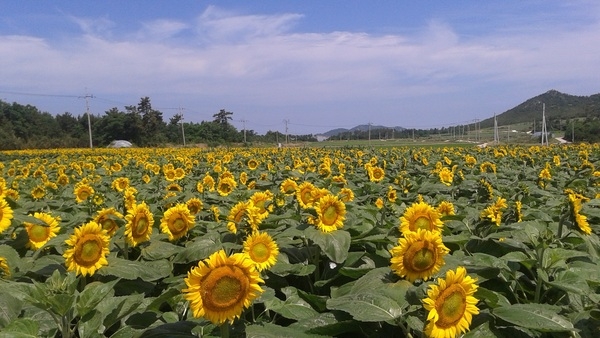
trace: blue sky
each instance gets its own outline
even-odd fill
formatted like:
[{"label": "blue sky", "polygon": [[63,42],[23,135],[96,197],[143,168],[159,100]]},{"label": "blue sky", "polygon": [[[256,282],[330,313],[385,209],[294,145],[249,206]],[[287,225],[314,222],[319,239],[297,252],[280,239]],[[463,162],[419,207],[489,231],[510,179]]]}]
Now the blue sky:
[{"label": "blue sky", "polygon": [[101,114],[113,107],[137,104],[142,96],[150,96],[153,107],[162,111],[166,121],[182,107],[186,121],[210,120],[221,108],[233,112],[233,124],[240,129],[246,120],[246,127],[262,134],[268,130],[284,131],[286,119],[292,134],[317,133],[369,123],[410,128],[432,128],[467,123],[501,113],[532,97],[552,89],[575,95],[591,95],[600,91],[600,2],[592,0],[556,1],[408,1],[152,1],[0,1],[0,100],[35,105],[41,110],[56,114],[68,111],[75,115],[85,113],[85,100],[77,97],[93,93],[90,105],[92,113]]}]

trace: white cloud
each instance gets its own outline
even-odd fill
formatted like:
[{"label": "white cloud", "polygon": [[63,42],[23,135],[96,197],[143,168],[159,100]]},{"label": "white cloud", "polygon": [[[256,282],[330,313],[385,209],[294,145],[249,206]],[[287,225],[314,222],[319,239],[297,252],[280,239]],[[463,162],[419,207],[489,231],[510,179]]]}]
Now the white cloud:
[{"label": "white cloud", "polygon": [[[435,20],[415,35],[376,35],[343,31],[315,33],[295,32],[293,28],[303,15],[286,13],[273,15],[239,15],[210,6],[192,23],[164,18],[144,23],[138,32],[114,38],[111,30],[116,24],[107,19],[76,19],[85,34],[70,40],[52,41],[30,36],[0,36],[0,53],[3,65],[0,69],[0,78],[12,88],[50,93],[81,92],[84,85],[105,96],[131,94],[133,101],[144,95],[180,100],[174,104],[201,105],[210,100],[245,109],[250,107],[267,115],[252,117],[257,121],[267,121],[274,112],[284,109],[301,113],[295,118],[308,121],[318,119],[328,125],[340,120],[338,116],[323,118],[323,109],[336,114],[356,114],[355,121],[366,122],[360,115],[368,107],[383,114],[409,106],[421,107],[430,105],[434,108],[421,114],[420,118],[432,117],[437,122],[435,108],[441,105],[434,97],[441,95],[454,94],[457,100],[468,100],[470,91],[483,86],[515,86],[516,95],[524,87],[547,90],[560,83],[572,90],[588,90],[600,76],[600,63],[596,62],[600,51],[600,28],[597,22],[578,26],[571,30],[513,30],[509,36],[505,32],[477,37],[465,37],[443,21]],[[407,105],[409,99],[426,101]],[[447,122],[467,119],[457,117]]]}]

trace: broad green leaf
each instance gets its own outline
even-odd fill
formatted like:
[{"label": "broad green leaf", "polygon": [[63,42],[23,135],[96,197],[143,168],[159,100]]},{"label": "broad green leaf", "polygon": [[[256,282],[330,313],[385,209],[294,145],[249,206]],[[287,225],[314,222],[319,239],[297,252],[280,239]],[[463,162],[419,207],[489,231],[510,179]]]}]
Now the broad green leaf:
[{"label": "broad green leaf", "polygon": [[76,307],[78,315],[82,317],[92,310],[106,297],[115,294],[113,290],[114,286],[118,281],[118,279],[110,282],[103,283],[101,282],[96,282],[86,285],[85,289],[80,293],[77,299],[76,303]]},{"label": "broad green leaf", "polygon": [[360,323],[354,320],[347,313],[340,311],[330,312],[321,313],[314,317],[300,320],[296,323],[292,323],[289,327],[295,329],[305,332],[315,334],[325,335],[331,337],[341,336],[343,333],[354,332],[360,329]]},{"label": "broad green leaf", "polygon": [[590,288],[587,283],[584,277],[576,272],[568,271],[562,271],[557,273],[552,281],[548,281],[547,283],[552,286],[568,292],[571,292],[580,295],[586,295],[590,294]]},{"label": "broad green leaf", "polygon": [[157,240],[153,240],[148,246],[144,247],[141,251],[142,256],[146,259],[152,261],[163,259],[170,257],[176,254],[184,248],[167,242]]},{"label": "broad green leaf", "polygon": [[249,338],[314,338],[327,337],[321,335],[305,333],[305,332],[299,329],[292,327],[285,327],[274,324],[266,323],[262,323],[260,324],[251,324],[246,327],[246,337]]},{"label": "broad green leaf", "polygon": [[148,282],[157,280],[168,276],[171,274],[172,268],[171,264],[167,260],[162,260],[147,262],[131,261],[116,257],[108,257],[107,259],[109,264],[98,270],[98,274],[106,276],[114,276],[120,278],[131,280],[139,278]]},{"label": "broad green leaf", "polygon": [[180,250],[173,259],[173,263],[178,263],[182,264],[199,261],[204,259],[208,257],[215,252],[222,248],[222,244],[212,235],[207,235],[205,236],[196,238],[192,241],[187,243],[186,247]]},{"label": "broad green leaf", "polygon": [[322,251],[326,254],[329,259],[336,263],[343,263],[348,255],[349,247],[350,249],[351,237],[347,231],[341,230],[337,230],[329,233],[325,233],[313,227],[308,227],[305,231],[307,237],[320,247]]},{"label": "broad green leaf", "polygon": [[191,332],[198,324],[193,322],[187,321],[181,321],[174,323],[167,323],[145,331],[142,335],[145,338],[162,338],[166,337],[175,338],[184,338],[197,337]]},{"label": "broad green leaf", "polygon": [[327,308],[331,310],[339,310],[344,311],[352,315],[355,320],[369,322],[375,322],[393,320],[403,315],[403,308],[393,299],[385,295],[370,293],[361,293],[359,294],[351,294],[336,298],[329,299],[327,302]]},{"label": "broad green leaf", "polygon": [[551,268],[559,262],[565,261],[570,258],[579,257],[586,257],[587,253],[579,251],[560,248],[547,248],[544,252],[542,264],[545,269]]},{"label": "broad green leaf", "polygon": [[27,318],[18,318],[5,327],[0,331],[0,338],[35,338],[39,337],[39,326],[37,322],[31,319]]},{"label": "broad green leaf", "polygon": [[556,312],[547,308],[543,307],[539,304],[515,304],[508,306],[502,306],[494,309],[492,313],[496,316],[510,323],[526,328],[536,330],[542,332],[565,332],[574,330],[573,324],[566,318],[560,315]]},{"label": "broad green leaf", "polygon": [[5,292],[0,292],[0,328],[7,325],[12,321],[18,317],[21,310],[23,306],[23,302],[9,294]]},{"label": "broad green leaf", "polygon": [[274,292],[270,298],[263,298],[265,306],[268,309],[276,312],[286,318],[295,320],[311,318],[318,314],[308,303],[299,297],[297,289],[293,287],[286,287],[281,290],[286,296],[286,300],[283,301],[274,296]]}]

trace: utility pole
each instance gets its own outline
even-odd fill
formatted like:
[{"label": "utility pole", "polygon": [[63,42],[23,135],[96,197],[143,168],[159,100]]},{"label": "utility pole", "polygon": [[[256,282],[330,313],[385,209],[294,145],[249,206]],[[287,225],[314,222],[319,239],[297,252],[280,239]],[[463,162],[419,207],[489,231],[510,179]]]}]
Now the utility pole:
[{"label": "utility pole", "polygon": [[496,115],[494,115],[494,142],[496,145],[499,144],[498,126],[497,123]]},{"label": "utility pole", "polygon": [[86,107],[86,111],[88,123],[89,142],[90,148],[91,150],[93,147],[92,136],[91,125],[91,121],[89,107],[89,98],[94,98],[95,96],[91,94],[87,94],[87,90],[86,88],[86,93],[84,96],[80,96],[79,98],[83,98],[85,99]]},{"label": "utility pole", "polygon": [[243,131],[244,139],[244,143],[246,143],[246,127],[245,122],[246,124],[247,120],[243,119],[239,121],[243,122]]},{"label": "utility pole", "polygon": [[373,123],[369,122],[368,125],[368,139],[370,145],[371,139],[371,124]]},{"label": "utility pole", "polygon": [[545,114],[545,103],[543,103],[543,109],[542,122],[541,141],[542,147],[544,144],[544,137],[545,139],[545,144],[547,145],[549,144],[548,140],[546,123]]},{"label": "utility pole", "polygon": [[179,108],[179,113],[181,117],[181,121],[180,119],[181,124],[182,136],[183,141],[183,145],[184,147],[186,146],[186,142],[184,130],[184,124],[183,120],[184,120],[183,116],[183,112],[184,108],[180,107]]},{"label": "utility pole", "polygon": [[288,127],[289,119],[284,119],[285,126],[286,138],[286,145],[288,142]]}]

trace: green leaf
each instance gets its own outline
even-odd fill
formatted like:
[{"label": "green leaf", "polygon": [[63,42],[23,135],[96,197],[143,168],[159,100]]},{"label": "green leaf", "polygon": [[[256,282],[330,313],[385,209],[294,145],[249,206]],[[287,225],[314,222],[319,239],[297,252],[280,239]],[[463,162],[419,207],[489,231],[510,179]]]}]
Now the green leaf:
[{"label": "green leaf", "polygon": [[180,321],[180,322],[164,324],[154,328],[145,331],[142,335],[145,338],[162,338],[166,337],[175,338],[182,338],[197,337],[191,332],[198,324],[194,322],[186,321]]},{"label": "green leaf", "polygon": [[314,338],[327,337],[325,336],[305,333],[299,329],[292,327],[285,327],[273,324],[267,323],[262,323],[260,324],[256,324],[250,325],[246,327],[246,337],[249,338]]},{"label": "green leaf", "polygon": [[384,295],[372,293],[363,293],[361,294],[351,294],[327,300],[327,308],[331,310],[339,310],[344,311],[352,315],[355,320],[369,322],[375,322],[393,320],[403,315],[403,309],[396,301],[389,297]]},{"label": "green leaf", "polygon": [[110,294],[112,296],[114,293],[113,287],[118,281],[118,279],[113,281],[104,283],[100,282],[96,282],[86,285],[85,289],[80,293],[78,298],[76,302],[76,306],[77,312],[79,316],[84,317],[88,312],[92,310],[106,297]]},{"label": "green leaf", "polygon": [[23,303],[18,299],[7,293],[3,292],[0,295],[0,327],[6,326],[12,321],[18,317],[23,305]]},{"label": "green leaf", "polygon": [[217,251],[222,248],[222,244],[219,242],[218,238],[211,234],[200,237],[196,237],[193,241],[187,243],[186,247],[180,250],[178,254],[173,258],[173,263],[177,263],[182,264],[199,261],[204,259],[208,257],[213,253]]},{"label": "green leaf", "polygon": [[160,260],[149,262],[145,262],[131,261],[116,257],[107,257],[108,265],[98,270],[98,275],[111,276],[131,280],[139,278],[148,282],[155,281],[161,278],[167,277],[171,274],[172,268],[171,264],[165,260]]},{"label": "green leaf", "polygon": [[573,324],[568,319],[549,309],[538,304],[515,304],[508,306],[503,306],[493,309],[492,313],[496,316],[510,323],[526,328],[544,332],[565,332],[574,330]]},{"label": "green leaf", "polygon": [[299,297],[297,288],[291,287],[286,287],[281,290],[286,296],[286,300],[282,301],[273,295],[263,300],[266,308],[275,312],[286,318],[296,320],[311,318],[318,314],[308,303]]},{"label": "green leaf", "polygon": [[180,252],[183,248],[179,246],[163,241],[156,240],[151,242],[149,246],[144,247],[141,251],[142,257],[148,260],[153,261],[168,258]]},{"label": "green leaf", "polygon": [[351,242],[351,236],[347,231],[341,230],[337,230],[329,233],[325,233],[313,227],[308,227],[305,231],[307,237],[320,247],[322,251],[326,254],[329,259],[336,263],[343,263],[346,258],[347,257]]},{"label": "green leaf", "polygon": [[37,322],[31,319],[27,318],[18,318],[2,329],[2,332],[0,332],[0,337],[21,338],[34,338],[39,337],[38,330],[39,332],[39,326]]},{"label": "green leaf", "polygon": [[360,323],[354,320],[347,314],[345,312],[337,311],[336,313],[330,312],[321,313],[314,317],[301,320],[290,325],[289,328],[292,328],[309,333],[325,335],[331,337],[336,337],[348,332],[358,332],[360,329]]},{"label": "green leaf", "polygon": [[560,248],[549,248],[544,251],[543,257],[543,261],[542,266],[546,269],[550,268],[557,264],[558,262],[565,261],[570,258],[579,257],[586,257],[587,253],[579,251]]},{"label": "green leaf", "polygon": [[570,292],[581,295],[586,295],[590,294],[590,288],[587,283],[583,276],[577,273],[570,271],[561,271],[555,275],[554,281],[548,281],[547,283],[552,286],[568,292]]}]

